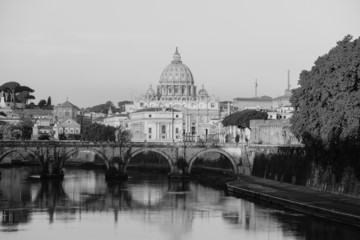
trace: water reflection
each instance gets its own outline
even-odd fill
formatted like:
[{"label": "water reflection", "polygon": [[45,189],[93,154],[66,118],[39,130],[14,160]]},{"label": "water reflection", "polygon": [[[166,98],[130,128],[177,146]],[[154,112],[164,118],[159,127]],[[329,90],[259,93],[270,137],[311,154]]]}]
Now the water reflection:
[{"label": "water reflection", "polygon": [[[131,174],[132,178],[125,182],[105,182],[103,171],[67,170],[64,181],[39,181],[29,180],[28,177],[34,169],[26,168],[2,169],[2,178],[0,182],[1,234],[10,234],[14,231],[21,235],[7,235],[15,237],[31,235],[36,233],[35,229],[41,228],[44,236],[53,236],[55,232],[61,234],[67,227],[66,223],[71,223],[73,227],[70,232],[80,235],[85,234],[90,235],[102,231],[103,237],[114,238],[114,231],[117,237],[123,237],[134,239],[236,239],[242,238],[253,239],[315,239],[357,239],[360,233],[359,229],[328,222],[296,213],[256,204],[244,199],[238,199],[226,196],[223,192],[190,182],[169,182],[165,176],[146,174]],[[51,225],[55,228],[46,228]]]}]

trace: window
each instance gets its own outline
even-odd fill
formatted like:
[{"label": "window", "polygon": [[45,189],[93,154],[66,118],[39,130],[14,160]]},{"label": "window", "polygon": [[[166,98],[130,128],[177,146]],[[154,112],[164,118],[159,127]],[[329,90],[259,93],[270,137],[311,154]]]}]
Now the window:
[{"label": "window", "polygon": [[63,129],[61,128],[59,128],[59,133],[62,134],[63,133]]},{"label": "window", "polygon": [[69,111],[65,111],[65,116],[70,116],[70,112]]},{"label": "window", "polygon": [[151,135],[148,135],[148,139],[151,139]]},{"label": "window", "polygon": [[164,125],[162,125],[161,130],[162,134],[166,134],[166,126]]},{"label": "window", "polygon": [[71,120],[68,120],[67,123],[70,124],[71,124]]},{"label": "window", "polygon": [[177,135],[179,132],[179,128],[176,128],[176,131],[175,131]]},{"label": "window", "polygon": [[211,108],[214,108],[215,106],[215,104],[213,103],[211,103]]},{"label": "window", "polygon": [[148,133],[151,134],[152,133],[152,129],[150,128],[148,128]]},{"label": "window", "polygon": [[79,134],[80,133],[80,129],[78,128],[76,128],[75,131],[76,134]]},{"label": "window", "polygon": [[72,134],[74,133],[74,129],[72,127],[70,130],[71,135]]},{"label": "window", "polygon": [[180,117],[178,116],[180,115],[176,115],[176,118]]},{"label": "window", "polygon": [[153,115],[149,114],[149,118],[153,117],[151,116]]},{"label": "window", "polygon": [[69,129],[67,128],[65,128],[65,134],[68,134],[69,133]]}]

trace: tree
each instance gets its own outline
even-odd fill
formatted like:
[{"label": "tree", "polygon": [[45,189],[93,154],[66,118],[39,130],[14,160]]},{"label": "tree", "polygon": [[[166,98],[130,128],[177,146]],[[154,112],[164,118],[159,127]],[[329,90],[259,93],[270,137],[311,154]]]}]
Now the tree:
[{"label": "tree", "polygon": [[6,82],[8,83],[4,83],[1,87],[0,85],[0,90],[6,92],[4,93],[9,94],[10,100],[11,102],[15,102],[15,92],[16,88],[20,87],[20,84],[16,82]]},{"label": "tree", "polygon": [[52,105],[51,97],[49,96],[47,101],[47,105],[50,106]]},{"label": "tree", "polygon": [[119,142],[120,158],[121,162],[119,162],[119,167],[121,164],[120,170],[124,167],[127,162],[128,158],[129,160],[131,148],[129,148],[127,154],[126,152],[124,157],[123,151],[123,147],[131,141],[131,135],[129,131],[124,128],[125,127],[119,126],[121,127],[116,128],[115,133],[115,140],[118,144]]},{"label": "tree", "polygon": [[115,141],[119,143],[121,147],[130,142],[131,140],[131,136],[130,132],[123,127],[122,128],[121,126],[117,128],[115,132]]},{"label": "tree", "polygon": [[25,104],[29,101],[27,100],[34,99],[36,98],[27,91],[22,91],[22,92],[16,95],[17,100],[22,103],[26,103]]},{"label": "tree", "polygon": [[84,132],[83,134],[84,140],[91,141],[110,141],[114,142],[115,140],[115,133],[116,129],[113,127],[95,123],[91,123],[91,124],[85,126],[84,128]]},{"label": "tree", "polygon": [[47,100],[43,99],[39,101],[38,106],[38,107],[42,108],[46,105],[46,101]]},{"label": "tree", "polygon": [[23,118],[21,122],[19,124],[19,128],[21,129],[22,133],[22,138],[25,139],[31,139],[32,133],[32,131],[34,124],[30,118]]},{"label": "tree", "polygon": [[[17,96],[23,92],[33,93],[35,91],[29,87],[25,86],[21,86],[19,83],[15,82],[7,82],[0,86],[0,91],[3,91],[5,94],[5,98],[10,102],[14,102],[18,101]],[[31,96],[30,93],[29,96]]]},{"label": "tree", "polygon": [[302,139],[304,145],[311,145],[315,142],[326,147],[345,141],[349,141],[360,138],[360,124],[359,126],[360,106],[360,37],[352,42],[352,36],[348,35],[326,54],[318,58],[310,71],[301,71],[299,83],[300,87],[293,90],[293,94],[290,100],[295,109],[295,113],[291,119],[292,126],[292,130],[297,137]]},{"label": "tree", "polygon": [[222,123],[225,127],[228,126],[237,126],[243,128],[248,127],[246,128],[250,128],[250,120],[262,119],[266,120],[268,118],[268,114],[266,112],[256,111],[258,110],[245,109],[245,110],[237,112],[234,113],[229,115],[223,119]]}]

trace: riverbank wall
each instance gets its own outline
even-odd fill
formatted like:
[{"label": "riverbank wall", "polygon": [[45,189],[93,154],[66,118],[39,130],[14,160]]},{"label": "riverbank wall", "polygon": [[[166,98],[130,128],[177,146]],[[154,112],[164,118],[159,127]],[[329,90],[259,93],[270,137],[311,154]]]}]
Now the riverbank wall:
[{"label": "riverbank wall", "polygon": [[291,184],[282,183],[250,176],[240,176],[237,180],[229,182],[226,185],[227,191],[230,195],[248,198],[256,202],[263,202],[268,204],[272,204],[280,206],[284,208],[326,219],[326,220],[338,222],[349,225],[360,227],[360,202],[358,198],[347,196],[342,196],[338,194],[332,194],[316,191],[303,186],[295,186]]},{"label": "riverbank wall", "polygon": [[267,153],[265,152],[255,152],[252,158],[253,165],[252,170],[252,176],[297,185],[305,186],[312,189],[338,194],[355,196],[360,197],[360,171],[359,164],[355,161],[342,161],[341,156],[340,155],[336,161],[331,161],[328,159],[334,157],[325,152],[321,155],[316,155],[304,148],[291,148],[281,147],[283,148],[278,148],[276,152]]}]

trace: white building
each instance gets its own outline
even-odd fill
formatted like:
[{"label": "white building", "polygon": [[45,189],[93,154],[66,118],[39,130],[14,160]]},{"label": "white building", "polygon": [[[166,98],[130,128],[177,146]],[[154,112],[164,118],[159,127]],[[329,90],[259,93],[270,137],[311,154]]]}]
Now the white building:
[{"label": "white building", "polygon": [[287,107],[279,107],[276,111],[270,112],[268,112],[268,119],[270,120],[283,119],[287,119],[291,118],[294,112],[294,108],[290,106],[285,106]]},{"label": "white building", "polygon": [[121,126],[122,127],[126,129],[128,128],[128,124],[129,116],[128,114],[122,114],[118,113],[116,114],[110,115],[104,118],[103,119],[103,124],[109,126],[115,127],[116,128]]},{"label": "white building", "polygon": [[132,142],[176,142],[182,141],[183,129],[183,115],[181,111],[171,108],[160,108],[157,107],[153,108],[146,108],[130,113],[130,127],[132,131]]},{"label": "white building", "polygon": [[185,136],[191,136],[192,140],[201,139],[206,139],[209,132],[209,119],[220,118],[220,102],[218,98],[209,95],[203,86],[198,92],[197,87],[194,83],[194,78],[192,73],[186,65],[182,63],[181,57],[176,47],[172,62],[162,71],[160,78],[159,84],[154,90],[151,85],[145,94],[134,101],[133,105],[126,105],[126,110],[130,112],[148,108],[172,108],[181,112],[182,120],[184,125],[183,127]]}]

